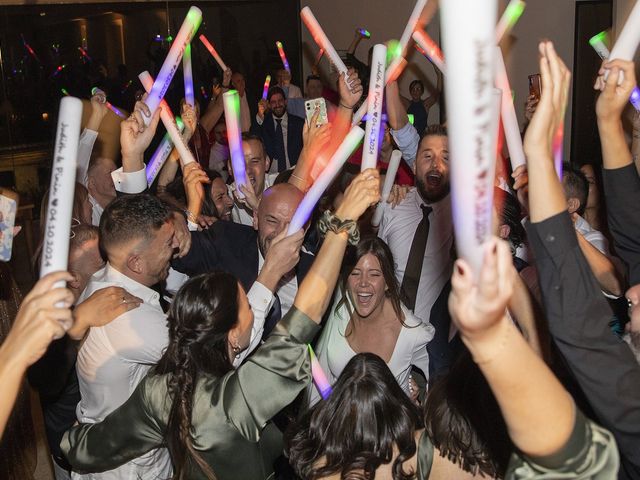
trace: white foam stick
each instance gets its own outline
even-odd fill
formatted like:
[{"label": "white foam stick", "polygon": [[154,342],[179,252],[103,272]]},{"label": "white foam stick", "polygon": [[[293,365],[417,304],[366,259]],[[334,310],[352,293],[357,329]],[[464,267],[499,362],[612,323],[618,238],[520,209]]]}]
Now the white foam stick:
[{"label": "white foam stick", "polygon": [[[502,102],[505,95],[503,91],[498,88],[494,88],[492,92],[492,112],[491,133],[490,131],[492,146],[492,150],[494,153],[494,159],[498,159],[499,130],[501,115]],[[506,96],[511,97],[511,93],[509,90]]]},{"label": "white foam stick", "polygon": [[496,47],[496,78],[495,86],[502,91],[500,112],[511,163],[512,170],[515,170],[517,167],[526,163],[523,147],[522,139],[512,96],[508,77],[501,49],[500,47]]},{"label": "white foam stick", "polygon": [[629,61],[633,59],[640,43],[640,2],[636,2],[623,27],[612,49],[610,57],[612,59],[620,59]]},{"label": "white foam stick", "polygon": [[[183,167],[190,163],[195,162],[195,159],[193,155],[177,127],[174,117],[169,107],[163,99],[160,104],[162,106],[161,115],[161,119],[172,141],[180,156],[181,162]],[[138,77],[147,93],[153,84],[153,79],[147,70],[138,75]]]},{"label": "white foam stick", "polygon": [[496,153],[492,124],[495,120],[494,76],[495,72],[495,29],[497,9],[497,0],[449,0],[441,3],[441,31],[449,76],[444,77],[449,131],[450,171],[453,219],[458,254],[470,264],[477,279],[483,260],[483,243],[492,236],[492,208]]},{"label": "white foam stick", "polygon": [[387,48],[384,44],[376,44],[374,47],[371,62],[371,70],[367,103],[368,106],[365,133],[365,142],[361,165],[361,170],[372,168],[376,168],[379,149],[379,145],[382,117],[382,110],[385,80],[385,72]]},{"label": "white foam stick", "polygon": [[200,34],[199,38],[213,57],[220,67],[224,73],[228,68],[212,44],[208,40],[204,34]]},{"label": "white foam stick", "polygon": [[195,102],[193,86],[192,62],[191,59],[191,44],[186,45],[183,57],[183,75],[184,79],[185,99],[188,104],[195,108]]},{"label": "white foam stick", "polygon": [[303,228],[305,224],[310,217],[317,203],[326,189],[327,189],[355,149],[356,149],[365,134],[364,130],[358,126],[354,126],[347,135],[318,177],[314,182],[302,200],[293,216],[288,228],[287,234],[290,235]]},{"label": "white foam stick", "polygon": [[[82,115],[82,101],[77,98],[68,96],[61,98],[53,157],[48,204],[44,232],[40,273],[41,277],[51,272],[67,270],[73,204],[75,185],[77,161],[77,155]],[[66,282],[62,281],[55,284],[56,288],[65,286]]]},{"label": "white foam stick", "polygon": [[406,56],[408,48],[408,45],[412,37],[412,35],[418,24],[422,12],[427,4],[428,0],[417,0],[408,22],[404,30],[399,42],[402,49],[402,56]]},{"label": "white foam stick", "polygon": [[443,54],[439,47],[437,45],[424,30],[420,29],[413,32],[413,38],[416,43],[422,50],[429,59],[442,73],[446,75],[446,66]]},{"label": "white foam stick", "polygon": [[185,49],[192,39],[200,25],[202,18],[202,13],[199,8],[192,6],[186,16],[178,33],[175,38],[159,72],[157,78],[149,92],[146,103],[150,110],[152,115],[149,117],[143,116],[144,123],[148,126],[155,111],[161,103],[182,58]]},{"label": "white foam stick", "polygon": [[347,68],[328,38],[309,7],[307,6],[302,9],[300,14],[302,19],[317,45],[321,48],[340,74],[344,73],[347,76]]},{"label": "white foam stick", "polygon": [[401,150],[393,150],[386,172],[383,187],[382,189],[380,202],[377,206],[371,221],[373,227],[379,227],[383,212],[383,204],[387,201],[393,187],[402,156]]},{"label": "white foam stick", "polygon": [[496,27],[496,43],[499,44],[504,37],[509,34],[511,30],[522,14],[525,8],[526,4],[523,0],[511,0],[505,9]]},{"label": "white foam stick", "polygon": [[[174,145],[168,132],[167,132],[149,161],[146,167],[146,171],[147,183],[150,188],[152,185],[173,149]],[[181,119],[177,116],[176,121],[179,131],[182,132],[184,128],[184,124]]]}]

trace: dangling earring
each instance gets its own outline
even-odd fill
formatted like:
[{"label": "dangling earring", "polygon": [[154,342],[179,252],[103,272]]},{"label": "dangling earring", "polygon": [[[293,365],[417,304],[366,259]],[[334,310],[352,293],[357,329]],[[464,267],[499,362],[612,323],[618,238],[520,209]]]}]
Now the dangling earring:
[{"label": "dangling earring", "polygon": [[232,346],[232,349],[235,355],[235,358],[239,358],[240,356],[241,349],[239,344],[234,345],[236,346]]}]

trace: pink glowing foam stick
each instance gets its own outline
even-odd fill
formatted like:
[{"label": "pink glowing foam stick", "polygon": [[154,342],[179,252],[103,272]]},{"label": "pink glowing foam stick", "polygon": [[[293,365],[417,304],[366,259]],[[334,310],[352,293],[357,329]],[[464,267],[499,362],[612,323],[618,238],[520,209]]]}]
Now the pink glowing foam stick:
[{"label": "pink glowing foam stick", "polygon": [[207,49],[221,68],[223,72],[228,68],[212,44],[211,44],[203,33],[199,37],[200,41],[204,44]]},{"label": "pink glowing foam stick", "polygon": [[[195,162],[195,158],[181,135],[169,106],[167,105],[166,101],[162,100],[159,105],[162,108],[161,113],[161,119],[172,141],[180,156],[181,162],[183,167],[190,163]],[[154,84],[152,76],[146,71],[141,73],[140,73],[138,77],[146,91],[148,92]]]},{"label": "pink glowing foam stick", "polygon": [[223,94],[223,102],[225,117],[225,121],[227,129],[228,143],[230,151],[233,174],[236,187],[236,193],[240,198],[244,198],[244,194],[240,188],[241,184],[246,187],[248,181],[246,173],[246,167],[242,144],[240,122],[240,104],[239,95],[236,90],[231,90]]},{"label": "pink glowing foam stick", "polygon": [[501,104],[501,117],[506,141],[509,153],[512,170],[515,170],[518,166],[526,164],[521,134],[515,110],[508,77],[501,49],[500,47],[496,47],[496,72],[495,85],[502,91]]},{"label": "pink glowing foam stick", "polygon": [[382,108],[384,92],[384,85],[387,50],[385,44],[375,44],[371,60],[371,69],[367,102],[368,107],[365,134],[365,141],[361,165],[361,171],[370,168],[376,168],[379,150],[380,136],[382,117]]},{"label": "pink glowing foam stick", "polygon": [[157,77],[152,87],[149,92],[146,103],[151,112],[151,117],[142,116],[146,126],[148,126],[154,113],[162,101],[181,60],[185,49],[192,39],[199,27],[202,19],[202,13],[199,8],[192,6],[186,16],[179,31],[174,40]]},{"label": "pink glowing foam stick", "polygon": [[284,69],[288,71],[289,72],[291,71],[289,65],[283,46],[282,42],[278,41],[277,40],[276,45],[279,55],[283,64]]},{"label": "pink glowing foam stick", "polygon": [[193,86],[192,62],[191,59],[191,44],[186,45],[183,57],[183,74],[184,80],[185,100],[190,106],[195,107],[195,100]]},{"label": "pink glowing foam stick", "polygon": [[438,46],[423,29],[418,29],[413,34],[413,38],[416,43],[416,48],[420,47],[422,53],[444,74],[446,74],[446,66],[443,53]]},{"label": "pink glowing foam stick", "polygon": [[358,146],[364,136],[365,132],[358,126],[353,126],[350,131],[306,194],[302,200],[293,216],[288,228],[288,236],[303,228],[305,224],[310,217],[317,203],[326,189],[327,189],[349,157]]},{"label": "pink glowing foam stick", "polygon": [[[55,271],[66,271],[68,264],[69,236],[71,225],[77,162],[77,152],[78,148],[82,115],[82,102],[76,97],[66,96],[61,99],[58,120],[53,159],[49,198],[44,232],[40,273],[40,277]],[[56,287],[65,287],[66,281],[57,282]]]},{"label": "pink glowing foam stick", "polygon": [[347,75],[347,68],[328,38],[309,7],[307,6],[302,9],[300,14],[302,19],[317,45],[322,49],[340,74],[343,74]]},{"label": "pink glowing foam stick", "polygon": [[484,253],[483,244],[492,237],[493,192],[496,152],[494,128],[496,117],[494,82],[495,72],[495,20],[497,12],[497,0],[448,0],[440,4],[441,29],[449,76],[445,76],[445,90],[448,119],[449,136],[451,192],[453,220],[458,254],[469,263],[477,280],[482,265]]},{"label": "pink glowing foam stick", "polygon": [[270,75],[267,75],[264,82],[262,98],[264,100],[268,99],[267,98],[270,85],[271,77]]},{"label": "pink glowing foam stick", "polygon": [[315,385],[323,399],[327,399],[332,392],[331,386],[310,344],[308,347],[311,360],[312,377]]}]

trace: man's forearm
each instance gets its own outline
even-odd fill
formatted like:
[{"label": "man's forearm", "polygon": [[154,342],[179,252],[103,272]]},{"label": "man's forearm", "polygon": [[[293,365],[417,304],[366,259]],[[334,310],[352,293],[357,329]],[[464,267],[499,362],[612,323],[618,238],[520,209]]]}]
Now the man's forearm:
[{"label": "man's forearm", "polygon": [[402,102],[397,82],[394,81],[387,84],[385,93],[386,95],[385,101],[387,110],[387,116],[390,127],[394,130],[399,130],[408,123],[408,118],[406,113],[406,109]]},{"label": "man's forearm", "polygon": [[603,166],[607,169],[614,169],[623,167],[632,163],[632,157],[627,145],[621,120],[619,119],[608,120],[599,118],[598,123],[603,159]]},{"label": "man's forearm", "polygon": [[615,267],[613,263],[601,252],[594,246],[584,238],[584,236],[577,232],[579,246],[600,286],[606,293],[616,296],[622,295],[622,286]]}]

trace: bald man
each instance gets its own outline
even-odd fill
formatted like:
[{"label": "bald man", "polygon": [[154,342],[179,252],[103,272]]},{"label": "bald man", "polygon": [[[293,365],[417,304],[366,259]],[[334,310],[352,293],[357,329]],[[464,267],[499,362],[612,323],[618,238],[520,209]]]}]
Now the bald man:
[{"label": "bald man", "polygon": [[[253,215],[253,226],[243,225],[231,222],[221,221],[216,222],[207,230],[191,232],[191,246],[189,251],[184,257],[174,260],[172,265],[175,270],[191,276],[216,270],[222,270],[235,275],[247,291],[255,284],[259,274],[264,275],[267,270],[278,277],[273,289],[270,288],[269,305],[264,332],[265,337],[277,322],[291,307],[299,285],[312,264],[314,256],[308,249],[302,246],[303,239],[302,235],[282,240],[288,225],[303,196],[302,192],[292,185],[286,183],[275,185],[264,191],[259,207]],[[283,270],[282,265],[290,263],[293,256],[297,263]]]}]

